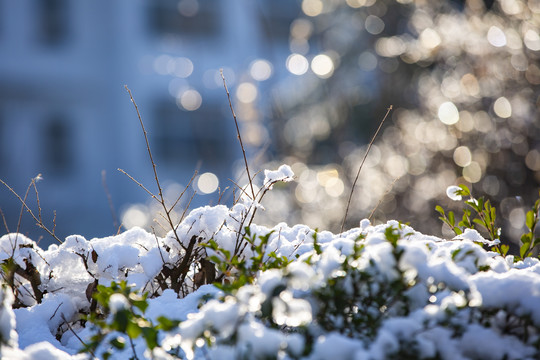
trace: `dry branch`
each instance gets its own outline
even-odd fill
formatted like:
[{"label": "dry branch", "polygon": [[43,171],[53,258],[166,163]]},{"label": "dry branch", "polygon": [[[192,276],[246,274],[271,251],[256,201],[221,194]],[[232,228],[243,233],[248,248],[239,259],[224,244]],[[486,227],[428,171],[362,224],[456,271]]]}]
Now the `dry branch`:
[{"label": "dry branch", "polygon": [[369,144],[365,154],[358,170],[354,181],[352,185],[348,200],[346,210],[342,222],[341,228],[341,232],[343,232],[348,213],[354,190],[356,186],[360,173],[365,161],[376,138],[386,119],[393,107],[394,106],[390,105],[384,117],[380,123],[378,127]]}]

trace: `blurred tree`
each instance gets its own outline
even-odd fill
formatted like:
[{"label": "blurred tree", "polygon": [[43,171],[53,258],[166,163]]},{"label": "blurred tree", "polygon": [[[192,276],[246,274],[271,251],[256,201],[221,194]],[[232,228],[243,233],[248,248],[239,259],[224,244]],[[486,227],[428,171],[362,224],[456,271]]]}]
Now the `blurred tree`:
[{"label": "blurred tree", "polygon": [[376,208],[373,215],[376,220],[397,219],[410,222],[416,229],[431,233],[441,226],[434,211],[435,203],[450,205],[445,193],[446,186],[461,183],[471,186],[476,196],[487,195],[500,210],[499,215],[506,239],[517,242],[524,225],[526,210],[535,200],[540,181],[540,64],[540,0],[469,0],[465,1],[379,0],[302,0],[303,15],[292,23],[290,31],[290,56],[287,61],[288,70],[297,76],[295,80],[278,84],[274,90],[273,129],[277,157],[290,164],[298,177],[297,185],[269,193],[265,201],[267,211],[259,213],[259,223],[280,221],[299,222],[323,229],[339,230],[351,185],[371,137],[389,105],[393,104],[395,110],[375,143],[360,175],[348,218],[348,226],[354,226]]}]

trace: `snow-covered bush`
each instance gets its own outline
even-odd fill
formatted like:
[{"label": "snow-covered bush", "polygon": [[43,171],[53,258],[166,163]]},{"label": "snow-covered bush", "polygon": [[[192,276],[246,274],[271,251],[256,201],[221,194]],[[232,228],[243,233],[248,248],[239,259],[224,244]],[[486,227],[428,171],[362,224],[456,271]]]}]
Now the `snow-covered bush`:
[{"label": "snow-covered bush", "polygon": [[[289,226],[282,224],[269,228],[252,224],[242,242],[242,253],[234,249],[238,229],[229,225],[238,209],[217,206],[194,209],[178,227],[179,236],[188,246],[195,236],[195,250],[206,254],[207,265],[190,262],[184,289],[172,289],[172,279],[163,279],[163,269],[182,262],[182,248],[169,236],[160,239],[140,229],[133,229],[113,237],[87,240],[80,236],[69,236],[63,244],[41,249],[31,240],[21,235],[9,234],[0,238],[1,260],[18,264],[19,269],[13,276],[13,293],[4,291],[0,316],[2,320],[2,339],[7,339],[8,358],[40,359],[40,353],[53,358],[72,358],[82,348],[99,358],[214,359],[326,359],[331,356],[342,359],[532,359],[540,357],[540,260],[530,257],[519,261],[485,249],[478,243],[467,238],[448,240],[422,234],[396,221],[374,226],[366,219],[358,227],[343,233],[318,232],[303,225]],[[42,298],[38,300],[23,272],[32,267],[39,273]],[[203,266],[214,269],[217,285],[198,284],[196,279]],[[13,299],[19,341],[13,331],[10,303]]]}]

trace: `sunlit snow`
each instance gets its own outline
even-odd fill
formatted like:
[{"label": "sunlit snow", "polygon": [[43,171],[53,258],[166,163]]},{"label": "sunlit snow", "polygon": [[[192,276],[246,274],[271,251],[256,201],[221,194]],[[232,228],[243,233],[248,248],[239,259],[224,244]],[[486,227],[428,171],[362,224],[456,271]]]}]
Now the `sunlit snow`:
[{"label": "sunlit snow", "polygon": [[[539,354],[534,345],[539,338],[540,316],[540,261],[531,258],[515,263],[483,248],[480,243],[491,245],[476,232],[468,231],[450,241],[419,233],[409,227],[394,221],[375,226],[363,219],[361,226],[341,234],[320,231],[316,237],[322,253],[314,253],[314,230],[302,225],[290,227],[282,223],[273,229],[251,224],[251,233],[266,234],[274,230],[269,238],[267,251],[295,260],[283,270],[274,269],[259,273],[254,285],[246,285],[235,294],[226,295],[212,285],[204,285],[183,298],[170,289],[162,291],[156,288],[153,279],[163,266],[176,262],[184,251],[171,234],[161,239],[137,227],[116,236],[88,240],[79,235],[69,236],[63,244],[42,249],[33,241],[20,234],[3,235],[0,239],[0,259],[12,258],[22,267],[31,262],[42,275],[42,289],[47,291],[39,304],[30,296],[21,296],[25,306],[11,311],[13,297],[6,287],[0,293],[0,335],[6,342],[1,351],[5,359],[83,359],[77,353],[92,334],[91,328],[78,326],[58,332],[65,322],[74,320],[90,306],[86,291],[96,276],[101,284],[124,280],[143,291],[151,291],[159,295],[150,298],[146,317],[154,322],[160,315],[181,321],[179,327],[160,338],[161,347],[149,352],[141,338],[135,338],[133,348],[139,359],[154,358],[171,359],[166,350],[180,347],[187,358],[233,359],[248,350],[260,357],[281,354],[281,358],[324,359],[329,358],[386,359],[406,341],[418,347],[418,353],[428,358],[438,355],[442,359],[476,359],[483,354],[485,359],[531,359]],[[347,266],[372,275],[374,283],[344,283],[344,293],[351,292],[353,286],[365,287],[367,293],[403,278],[408,284],[407,296],[411,312],[393,316],[390,311],[370,343],[360,336],[325,330],[317,325],[317,313],[321,306],[314,302],[313,292],[323,291],[329,279],[345,279],[349,275],[342,270],[345,261],[358,250],[355,244],[362,244],[361,255]],[[219,206],[194,209],[176,229],[184,247],[192,236],[214,240],[224,248],[233,248],[239,224],[233,218],[238,215],[238,207]],[[507,317],[526,316],[530,321],[528,342],[470,319],[474,311],[498,311],[502,325]],[[305,339],[298,333],[265,326],[257,317],[278,288],[283,289],[272,301],[272,320],[285,329],[310,328],[315,335],[312,354],[304,357]],[[286,167],[266,174],[268,182],[287,179],[293,176]],[[399,238],[397,245],[401,254],[396,261],[395,250],[384,234],[390,225]],[[113,313],[128,306],[124,295],[114,295],[110,305]],[[201,352],[206,345],[199,340],[210,330],[218,343]],[[113,359],[129,359],[132,348],[113,353]],[[453,325],[461,329],[458,336],[444,323],[451,312]],[[252,254],[249,246],[244,254],[249,258]]]}]

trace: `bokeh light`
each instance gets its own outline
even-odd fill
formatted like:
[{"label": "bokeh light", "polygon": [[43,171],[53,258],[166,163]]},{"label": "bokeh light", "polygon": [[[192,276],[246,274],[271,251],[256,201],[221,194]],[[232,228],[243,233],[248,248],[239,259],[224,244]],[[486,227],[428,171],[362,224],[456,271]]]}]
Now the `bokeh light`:
[{"label": "bokeh light", "polygon": [[240,84],[239,84],[237,89],[236,92],[236,96],[239,101],[243,103],[251,103],[255,101],[257,97],[258,93],[257,88],[254,84],[248,82],[244,82]]},{"label": "bokeh light", "polygon": [[465,167],[471,164],[472,159],[472,155],[468,147],[464,146],[459,146],[461,147],[456,148],[453,155],[454,162],[459,166],[461,167]]},{"label": "bokeh light", "polygon": [[323,54],[319,54],[313,58],[311,64],[311,68],[314,73],[319,77],[324,79],[329,77],[333,75],[334,69],[334,64],[332,60],[329,55]]},{"label": "bokeh light", "polygon": [[368,32],[373,35],[377,35],[381,33],[384,30],[385,26],[384,22],[379,17],[372,15],[370,15],[366,18],[365,23],[365,27],[367,31]]},{"label": "bokeh light", "polygon": [[494,111],[496,115],[502,118],[509,118],[512,114],[512,107],[510,103],[507,98],[503,97],[500,97],[495,101],[494,106]]},{"label": "bokeh light", "polygon": [[302,10],[307,16],[314,17],[320,15],[322,12],[324,7],[324,3],[320,0],[303,0],[301,5],[302,9]]},{"label": "bokeh light", "polygon": [[302,75],[306,73],[309,68],[309,63],[307,59],[303,56],[299,54],[292,54],[287,58],[286,62],[286,66],[289,71],[290,72],[295,75]]},{"label": "bokeh light", "polygon": [[122,214],[121,219],[122,223],[127,229],[135,227],[140,227],[144,228],[150,220],[148,210],[144,205],[137,204],[129,206]]},{"label": "bokeh light", "polygon": [[443,102],[445,103],[441,104],[438,110],[438,117],[441,121],[443,123],[447,125],[452,125],[458,122],[459,120],[459,113],[457,107],[451,102]]},{"label": "bokeh light", "polygon": [[257,81],[263,81],[267,80],[271,77],[272,73],[272,64],[268,61],[263,59],[259,59],[252,62],[250,66],[250,73],[253,79]]},{"label": "bokeh light", "polygon": [[496,47],[502,47],[506,45],[507,43],[506,37],[504,33],[499,27],[495,26],[491,26],[488,31],[487,36],[487,38],[490,44]]},{"label": "bokeh light", "polygon": [[177,99],[177,103],[179,106],[181,108],[188,111],[194,111],[200,108],[202,104],[202,96],[197,90],[193,89],[188,89],[181,93]]},{"label": "bokeh light", "polygon": [[219,180],[217,176],[213,173],[209,172],[206,172],[200,175],[199,175],[196,181],[196,185],[199,192],[203,194],[210,194],[218,190],[219,184]]},{"label": "bokeh light", "polygon": [[[384,112],[389,103],[399,102],[383,132],[373,145],[359,178],[351,206],[362,217],[374,209],[373,217],[377,219],[397,218],[426,226],[426,232],[434,227],[433,206],[445,199],[443,192],[447,186],[462,183],[469,185],[477,196],[488,195],[496,205],[511,192],[530,191],[540,180],[540,127],[537,123],[540,76],[539,56],[536,52],[540,48],[539,23],[540,6],[533,1],[496,0],[494,6],[485,6],[485,1],[467,1],[461,7],[450,1],[434,2],[402,0],[394,2],[379,2],[372,0],[347,0],[343,2],[306,1],[302,2],[303,15],[292,22],[289,41],[292,54],[287,60],[287,68],[292,74],[303,75],[309,68],[320,80],[316,83],[313,76],[305,76],[287,84],[292,90],[277,98],[277,109],[283,118],[281,154],[296,163],[297,185],[290,190],[294,197],[288,217],[299,222],[317,221],[314,226],[336,228],[333,220],[317,216],[316,206],[336,206],[340,214],[366,148],[358,138],[367,139],[374,129],[377,115]],[[517,209],[511,217],[513,223],[520,223]],[[500,217],[510,222],[509,210]],[[331,161],[332,168],[320,165]]]}]

